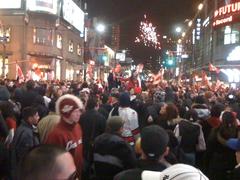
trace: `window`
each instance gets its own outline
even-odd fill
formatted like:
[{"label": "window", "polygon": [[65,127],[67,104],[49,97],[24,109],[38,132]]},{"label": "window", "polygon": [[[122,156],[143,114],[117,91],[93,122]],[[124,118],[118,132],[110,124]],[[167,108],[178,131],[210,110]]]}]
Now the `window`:
[{"label": "window", "polygon": [[224,44],[231,44],[231,27],[230,26],[226,26],[224,32]]},{"label": "window", "polygon": [[11,30],[11,28],[9,27],[2,27],[4,28],[0,28],[0,34],[1,42],[10,42]]},{"label": "window", "polygon": [[69,52],[73,52],[74,48],[74,45],[72,40],[69,40]]},{"label": "window", "polygon": [[34,28],[33,31],[33,43],[38,44],[46,45],[51,46],[53,45],[53,30],[44,28]]},{"label": "window", "polygon": [[57,34],[57,40],[56,44],[57,48],[62,49],[62,36],[59,34]]},{"label": "window", "polygon": [[231,26],[226,26],[224,29],[224,45],[230,44],[234,44],[239,42],[239,29],[238,31],[239,27],[236,25],[238,24]]},{"label": "window", "polygon": [[[9,72],[8,61],[9,63],[7,56],[5,59],[5,75],[9,73]],[[0,56],[0,75],[2,75],[3,71],[3,66],[4,62],[2,61],[4,61],[2,56]]]},{"label": "window", "polygon": [[80,57],[82,54],[82,50],[80,44],[78,44],[77,47],[77,53]]}]

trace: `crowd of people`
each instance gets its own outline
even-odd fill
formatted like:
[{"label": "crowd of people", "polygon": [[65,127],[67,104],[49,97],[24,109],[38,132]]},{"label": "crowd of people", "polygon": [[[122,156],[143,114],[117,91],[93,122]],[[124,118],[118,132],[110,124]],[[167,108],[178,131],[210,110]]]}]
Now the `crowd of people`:
[{"label": "crowd of people", "polygon": [[156,84],[147,83],[140,87],[134,79],[113,81],[114,77],[110,77],[111,82],[105,83],[98,81],[89,83],[72,81],[29,81],[20,83],[16,81],[0,80],[0,175],[2,179],[17,179],[22,180],[35,179],[39,180],[66,179],[99,180],[182,180],[206,179],[215,180],[240,180],[240,136],[239,132],[240,120],[240,91],[227,88],[219,90],[212,90],[207,87],[198,87],[191,85],[180,85],[176,83],[167,82]]}]

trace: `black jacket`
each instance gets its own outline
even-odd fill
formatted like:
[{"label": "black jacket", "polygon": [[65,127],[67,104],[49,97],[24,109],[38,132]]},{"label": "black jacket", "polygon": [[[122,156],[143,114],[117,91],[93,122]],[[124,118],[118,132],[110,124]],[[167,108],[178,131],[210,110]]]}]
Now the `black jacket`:
[{"label": "black jacket", "polygon": [[106,180],[111,179],[118,173],[123,170],[134,168],[136,164],[136,158],[134,153],[129,144],[124,141],[120,136],[113,134],[108,133],[104,133],[96,138],[95,140],[94,147],[94,160],[95,168],[98,179]]},{"label": "black jacket", "polygon": [[[217,138],[217,133],[221,132],[220,131],[220,128],[215,129],[212,129],[212,131],[209,137],[205,159],[205,166],[208,170],[207,174],[210,180],[227,180],[227,176],[228,172],[232,170],[236,165],[237,164],[235,155],[235,151],[222,144],[221,143]],[[234,134],[236,135],[230,138],[237,138],[237,134]]]},{"label": "black jacket", "polygon": [[238,167],[234,168],[234,170],[232,172],[231,176],[231,180],[239,180],[240,178],[240,167],[238,164]]},{"label": "black jacket", "polygon": [[94,109],[90,110],[88,110],[82,115],[80,119],[80,123],[83,133],[83,151],[84,157],[87,161],[90,151],[92,151],[91,147],[93,143],[95,138],[101,134],[105,132],[106,120],[103,115],[98,112]]},{"label": "black jacket", "polygon": [[188,121],[182,120],[179,124],[179,130],[181,138],[180,146],[186,154],[187,153],[192,153],[196,151],[196,144],[198,143],[198,139],[200,132],[200,127],[197,125]]}]

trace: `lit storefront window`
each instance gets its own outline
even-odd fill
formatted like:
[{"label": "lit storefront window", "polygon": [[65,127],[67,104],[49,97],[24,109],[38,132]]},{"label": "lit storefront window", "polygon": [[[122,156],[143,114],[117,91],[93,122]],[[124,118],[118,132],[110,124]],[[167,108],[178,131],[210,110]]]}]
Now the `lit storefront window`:
[{"label": "lit storefront window", "polygon": [[66,69],[66,79],[69,80],[73,80],[74,75],[74,71],[72,67],[68,67],[70,68]]},{"label": "lit storefront window", "polygon": [[51,46],[53,45],[53,30],[49,29],[41,28],[34,28],[33,31],[33,43],[38,44],[46,45]]},{"label": "lit storefront window", "polygon": [[57,80],[61,79],[61,67],[60,60],[57,60],[56,63],[56,79],[59,79]]},{"label": "lit storefront window", "polygon": [[72,40],[69,40],[69,50],[68,48],[69,52],[73,52],[74,51],[74,47],[73,42]]},{"label": "lit storefront window", "polygon": [[6,27],[4,28],[0,28],[0,37],[5,37],[5,42],[10,42],[11,34],[11,28],[10,27]]},{"label": "lit storefront window", "polygon": [[232,27],[230,26],[226,26],[224,29],[224,45],[230,44],[234,44],[239,42],[239,31],[236,27],[236,26],[233,25]]},{"label": "lit storefront window", "polygon": [[62,49],[62,36],[59,34],[57,34],[57,40],[56,44],[57,48]]},{"label": "lit storefront window", "polygon": [[[10,72],[8,71],[9,69],[8,64],[8,60],[9,59],[5,58],[5,75],[6,75]],[[0,75],[2,75],[3,65],[3,59],[0,55]]]}]

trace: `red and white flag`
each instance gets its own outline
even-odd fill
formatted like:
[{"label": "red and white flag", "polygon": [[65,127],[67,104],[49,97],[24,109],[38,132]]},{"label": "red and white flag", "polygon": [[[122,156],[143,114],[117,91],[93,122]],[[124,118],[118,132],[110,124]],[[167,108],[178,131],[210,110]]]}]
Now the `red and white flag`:
[{"label": "red and white flag", "polygon": [[219,68],[218,68],[210,63],[209,64],[209,71],[215,72],[218,73],[220,72]]},{"label": "red and white flag", "polygon": [[19,65],[17,63],[16,66],[16,79],[20,80],[18,81],[21,82],[19,81],[24,81],[24,76],[22,71]]},{"label": "red and white flag", "polygon": [[144,65],[142,64],[138,64],[136,68],[136,74],[137,74],[141,73],[144,67]]},{"label": "red and white flag", "polygon": [[202,85],[205,86],[209,87],[210,84],[207,76],[206,72],[202,70]]}]

